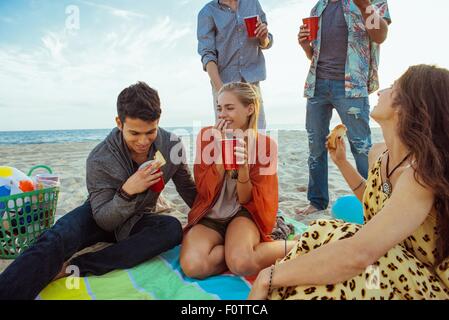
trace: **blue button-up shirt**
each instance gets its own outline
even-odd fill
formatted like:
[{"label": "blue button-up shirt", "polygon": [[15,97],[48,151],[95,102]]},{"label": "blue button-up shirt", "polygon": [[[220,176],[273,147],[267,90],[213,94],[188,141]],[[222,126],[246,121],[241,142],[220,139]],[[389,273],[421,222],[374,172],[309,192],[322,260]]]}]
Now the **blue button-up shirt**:
[{"label": "blue button-up shirt", "polygon": [[[266,16],[258,0],[242,0],[238,1],[238,8],[236,12],[233,11],[227,6],[220,4],[219,0],[214,0],[205,5],[199,13],[198,18],[197,34],[198,40],[198,52],[201,56],[203,67],[206,71],[206,65],[213,60],[217,65],[222,82],[226,83],[238,81],[244,81],[252,83],[264,80],[266,79],[266,70],[264,57],[258,38],[248,38],[244,18],[250,16],[259,15],[262,22],[267,23]],[[270,43],[267,49],[271,47],[273,42],[273,36],[269,33]]]}]

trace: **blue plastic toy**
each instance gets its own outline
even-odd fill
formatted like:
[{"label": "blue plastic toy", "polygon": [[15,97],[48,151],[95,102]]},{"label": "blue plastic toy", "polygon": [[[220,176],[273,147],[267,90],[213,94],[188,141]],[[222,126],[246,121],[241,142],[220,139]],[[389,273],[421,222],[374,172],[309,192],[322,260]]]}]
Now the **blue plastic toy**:
[{"label": "blue plastic toy", "polygon": [[[5,185],[0,187],[0,198],[2,197],[9,196],[11,192],[11,188],[10,187]],[[1,202],[3,203],[0,203],[0,218],[2,218],[5,212],[6,208],[5,203]]]},{"label": "blue plastic toy", "polygon": [[362,204],[356,196],[352,195],[344,196],[337,199],[333,206],[331,210],[332,216],[336,219],[343,220],[347,222],[359,224],[364,224],[363,208]]}]

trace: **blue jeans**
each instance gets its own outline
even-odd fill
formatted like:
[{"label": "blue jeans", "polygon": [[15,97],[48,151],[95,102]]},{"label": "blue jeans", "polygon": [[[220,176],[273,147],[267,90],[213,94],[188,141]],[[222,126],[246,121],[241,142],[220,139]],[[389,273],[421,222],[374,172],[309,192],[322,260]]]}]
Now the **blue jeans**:
[{"label": "blue jeans", "polygon": [[326,209],[329,203],[328,180],[328,153],[325,147],[326,139],[329,133],[329,126],[332,115],[333,107],[337,110],[342,122],[348,129],[347,134],[351,150],[355,160],[358,172],[365,178],[367,178],[368,168],[368,153],[372,146],[371,139],[371,131],[369,125],[369,117],[370,109],[368,97],[364,98],[345,98],[345,92],[344,81],[317,79],[315,90],[315,96],[308,99],[307,105],[306,126],[309,142],[309,157],[308,161],[309,171],[308,200],[314,207],[320,210]]},{"label": "blue jeans", "polygon": [[0,276],[0,300],[11,300],[34,299],[54,278],[61,270],[63,263],[72,257],[76,252],[99,242],[113,242],[114,244],[99,251],[91,253],[86,253],[71,260],[70,265],[78,267],[81,276],[88,274],[101,275],[116,269],[125,269],[133,267],[162,253],[181,243],[182,237],[182,226],[176,218],[168,216],[156,216],[146,215],[136,223],[127,239],[117,242],[113,233],[105,231],[98,226],[93,218],[90,203],[86,202],[85,204],[62,217],[51,229],[42,234],[34,244],[14,261]]}]

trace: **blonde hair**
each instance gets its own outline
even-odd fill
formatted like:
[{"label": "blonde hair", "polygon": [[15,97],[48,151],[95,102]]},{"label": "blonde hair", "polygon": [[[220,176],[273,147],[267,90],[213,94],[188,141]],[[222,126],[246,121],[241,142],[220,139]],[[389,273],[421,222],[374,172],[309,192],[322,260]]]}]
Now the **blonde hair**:
[{"label": "blonde hair", "polygon": [[260,109],[260,97],[258,89],[256,86],[248,83],[238,82],[234,82],[223,85],[219,92],[217,96],[225,92],[232,92],[245,107],[247,107],[252,104],[254,105],[254,110],[253,114],[249,117],[248,122],[248,128],[251,133],[257,138],[258,120]]}]

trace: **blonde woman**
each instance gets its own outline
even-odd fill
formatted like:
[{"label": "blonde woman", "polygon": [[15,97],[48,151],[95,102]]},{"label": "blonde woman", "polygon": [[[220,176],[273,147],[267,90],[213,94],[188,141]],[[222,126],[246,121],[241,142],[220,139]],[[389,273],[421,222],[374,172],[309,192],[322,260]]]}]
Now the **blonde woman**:
[{"label": "blonde woman", "polygon": [[[187,276],[200,279],[229,270],[237,275],[248,275],[255,274],[270,265],[273,260],[283,257],[288,249],[294,245],[285,241],[272,241],[270,235],[275,224],[278,206],[278,179],[276,171],[277,161],[277,147],[273,140],[257,132],[257,123],[260,103],[256,88],[252,84],[236,82],[224,85],[219,92],[217,105],[218,121],[214,127],[207,127],[200,132],[197,142],[197,149],[194,173],[198,194],[194,204],[189,214],[181,252],[181,267]],[[225,171],[221,156],[221,139],[229,134],[239,138],[234,152],[239,168],[233,171]]]}]

